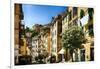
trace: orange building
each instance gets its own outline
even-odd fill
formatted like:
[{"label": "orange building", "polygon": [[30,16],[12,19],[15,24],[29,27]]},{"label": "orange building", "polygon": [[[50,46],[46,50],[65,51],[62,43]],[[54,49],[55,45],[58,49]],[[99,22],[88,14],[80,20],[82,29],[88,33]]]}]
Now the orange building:
[{"label": "orange building", "polygon": [[14,7],[14,41],[15,49],[14,47],[15,51],[15,55],[14,53],[15,57],[15,64],[18,64],[19,62],[18,58],[20,53],[19,51],[20,45],[20,38],[19,40],[20,36],[20,30],[21,20],[23,20],[23,16],[22,5],[20,4],[15,4]]}]

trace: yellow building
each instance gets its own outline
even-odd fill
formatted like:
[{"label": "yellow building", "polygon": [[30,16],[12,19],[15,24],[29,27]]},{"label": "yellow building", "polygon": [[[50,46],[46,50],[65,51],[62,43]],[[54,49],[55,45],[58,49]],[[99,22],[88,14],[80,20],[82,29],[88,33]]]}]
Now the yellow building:
[{"label": "yellow building", "polygon": [[[50,56],[51,52],[50,48],[51,50],[50,41],[50,27],[48,26],[44,26],[41,30],[41,36],[40,40],[41,40],[40,44],[41,46],[41,50],[43,53],[46,57]],[[45,53],[46,54],[44,54],[44,53]]]},{"label": "yellow building", "polygon": [[20,50],[21,55],[19,56],[23,56],[27,55],[27,51],[26,40],[27,39],[23,38],[21,40],[23,44],[21,45]]},{"label": "yellow building", "polygon": [[[83,61],[93,61],[94,60],[94,32],[93,32],[93,20],[94,20],[94,16],[93,15],[94,14],[94,9],[93,8],[85,8],[83,7],[78,9],[78,12],[79,12],[78,14],[79,14],[80,17],[80,21],[83,29],[83,32],[84,32],[85,37],[87,40],[85,44],[83,44],[83,49],[82,50],[80,50],[81,53],[85,53],[85,55],[83,56],[85,58]],[[82,54],[79,54],[82,55]],[[81,57],[81,58],[83,58]],[[82,60],[82,59],[81,60]]]},{"label": "yellow building", "polygon": [[[78,61],[87,61],[94,60],[94,53],[93,55],[94,51],[93,53],[94,49],[94,45],[93,47],[94,42],[93,38],[94,40],[94,36],[93,33],[94,35],[93,30],[93,8],[79,7],[68,7],[67,11],[62,15],[62,35],[65,31],[66,30],[70,29],[68,28],[73,28],[75,26],[79,26],[81,29],[82,27],[82,29],[84,33],[85,37],[87,40],[85,44],[82,44],[83,49],[82,47],[82,49],[78,49]],[[70,59],[70,55],[67,53],[66,52],[65,59],[69,60]],[[92,36],[89,35],[89,33],[92,33]],[[91,18],[90,16],[91,14]],[[67,59],[66,57],[67,55]]]},{"label": "yellow building", "polygon": [[46,27],[44,33],[44,45],[46,49],[46,52],[47,50],[49,57],[51,55],[51,51],[50,38],[50,27]]},{"label": "yellow building", "polygon": [[51,44],[50,37],[50,26],[47,25],[42,28],[43,32],[43,41],[42,39],[44,48],[43,52],[45,59],[44,61],[47,63],[47,60],[50,55],[51,57],[51,47],[50,42]]}]

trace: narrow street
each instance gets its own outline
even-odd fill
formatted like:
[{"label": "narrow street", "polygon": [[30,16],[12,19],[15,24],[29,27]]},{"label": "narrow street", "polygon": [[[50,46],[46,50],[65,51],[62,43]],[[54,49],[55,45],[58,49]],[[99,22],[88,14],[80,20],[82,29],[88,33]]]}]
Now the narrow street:
[{"label": "narrow street", "polygon": [[30,8],[30,4],[16,4],[14,5],[15,9],[15,24],[14,22],[15,28],[14,27],[15,34],[14,32],[15,38],[15,44],[14,53],[15,65],[19,65],[38,64],[45,64],[60,63],[75,62],[79,62],[94,61],[94,33],[93,28],[94,14],[94,10],[95,9],[86,7],[87,8],[82,7],[78,7],[62,6],[58,6],[40,5],[31,5],[31,7]]}]

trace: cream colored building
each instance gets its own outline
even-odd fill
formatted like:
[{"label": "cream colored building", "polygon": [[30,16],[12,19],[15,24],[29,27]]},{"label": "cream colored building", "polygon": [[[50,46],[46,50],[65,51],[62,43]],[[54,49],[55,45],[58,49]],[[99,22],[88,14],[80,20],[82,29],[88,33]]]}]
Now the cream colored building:
[{"label": "cream colored building", "polygon": [[61,20],[62,16],[60,15],[56,16],[52,21],[51,30],[50,28],[51,41],[51,45],[52,49],[51,47],[51,53],[56,56],[56,61],[59,61],[58,57],[59,59],[59,53],[58,53],[61,49],[62,46],[61,43],[62,42],[61,39],[62,38],[60,34],[62,33],[62,21]]},{"label": "cream colored building", "polygon": [[35,57],[39,56],[38,55],[38,48],[39,44],[38,40],[38,36],[36,36],[32,38],[32,48],[31,52],[32,58],[32,63],[35,62]]}]

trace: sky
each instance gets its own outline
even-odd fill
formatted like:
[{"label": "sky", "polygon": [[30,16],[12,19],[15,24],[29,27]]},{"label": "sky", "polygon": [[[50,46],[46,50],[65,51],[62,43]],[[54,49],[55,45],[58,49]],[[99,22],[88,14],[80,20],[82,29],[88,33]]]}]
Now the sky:
[{"label": "sky", "polygon": [[31,27],[35,24],[43,24],[43,25],[51,22],[52,17],[56,16],[61,13],[65,11],[66,9],[66,7],[62,6],[56,6],[42,5],[35,5],[27,4],[23,4],[22,8],[23,6],[24,20],[25,26]]}]

